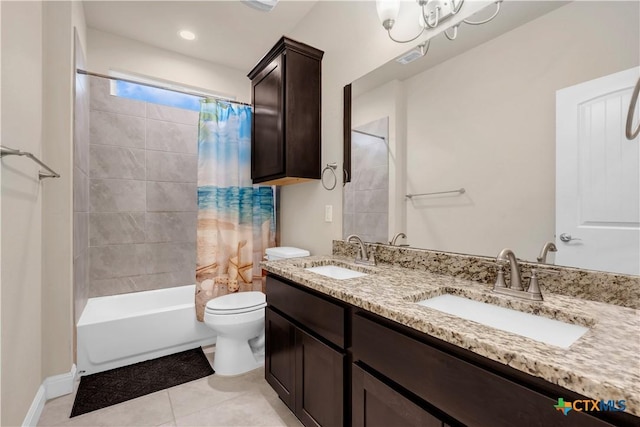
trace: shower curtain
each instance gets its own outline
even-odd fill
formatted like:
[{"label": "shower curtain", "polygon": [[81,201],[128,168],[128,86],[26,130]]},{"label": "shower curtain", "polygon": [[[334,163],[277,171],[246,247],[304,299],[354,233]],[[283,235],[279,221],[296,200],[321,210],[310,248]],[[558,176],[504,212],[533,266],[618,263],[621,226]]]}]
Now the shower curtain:
[{"label": "shower curtain", "polygon": [[196,287],[196,313],[199,321],[203,321],[204,309],[210,299],[234,292],[262,290],[261,269],[259,265],[266,248],[275,246],[275,187],[253,185],[250,177],[251,107],[219,101],[205,100],[201,106],[198,145],[198,209]]}]

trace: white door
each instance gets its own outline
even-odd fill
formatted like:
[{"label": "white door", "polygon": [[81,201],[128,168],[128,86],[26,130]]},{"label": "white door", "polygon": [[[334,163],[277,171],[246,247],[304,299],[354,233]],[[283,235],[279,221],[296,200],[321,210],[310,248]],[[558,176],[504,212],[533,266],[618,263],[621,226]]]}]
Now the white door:
[{"label": "white door", "polygon": [[640,68],[634,68],[556,91],[556,244],[558,251],[555,258],[557,264],[590,269],[638,275],[640,271],[640,138],[630,141],[626,139],[624,130],[631,94],[640,74]]}]

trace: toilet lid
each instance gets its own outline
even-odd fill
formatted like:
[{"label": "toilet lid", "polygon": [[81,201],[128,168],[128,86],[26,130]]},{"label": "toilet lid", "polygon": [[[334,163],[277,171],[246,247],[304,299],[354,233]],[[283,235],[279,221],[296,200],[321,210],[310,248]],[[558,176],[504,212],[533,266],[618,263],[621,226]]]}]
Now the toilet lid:
[{"label": "toilet lid", "polygon": [[257,291],[252,291],[248,292],[241,292],[230,294],[215,298],[207,302],[205,311],[221,314],[233,314],[241,312],[256,310],[266,306],[266,296],[264,293]]}]

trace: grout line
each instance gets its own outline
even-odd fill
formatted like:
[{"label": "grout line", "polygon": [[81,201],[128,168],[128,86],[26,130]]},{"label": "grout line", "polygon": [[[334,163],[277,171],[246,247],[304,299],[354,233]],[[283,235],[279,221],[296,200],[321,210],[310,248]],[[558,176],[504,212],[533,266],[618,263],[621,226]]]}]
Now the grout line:
[{"label": "grout line", "polygon": [[197,181],[178,181],[156,180],[139,179],[129,178],[98,178],[92,177],[88,180],[93,180],[116,181],[135,181],[151,183],[161,183],[184,184],[196,184],[197,186]]},{"label": "grout line", "polygon": [[171,393],[170,395],[169,389],[165,389],[165,390],[167,393],[172,416],[173,419],[172,420],[175,425],[177,425],[177,422],[175,412],[173,407],[173,403],[171,397]]}]

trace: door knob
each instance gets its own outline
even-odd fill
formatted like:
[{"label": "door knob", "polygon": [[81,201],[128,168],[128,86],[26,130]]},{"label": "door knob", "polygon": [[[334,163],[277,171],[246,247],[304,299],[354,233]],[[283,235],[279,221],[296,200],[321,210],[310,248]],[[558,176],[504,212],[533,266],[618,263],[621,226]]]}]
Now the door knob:
[{"label": "door knob", "polygon": [[582,240],[579,238],[575,238],[571,236],[572,235],[565,233],[561,233],[563,234],[560,234],[559,238],[561,241],[566,243],[571,241],[574,240]]}]

